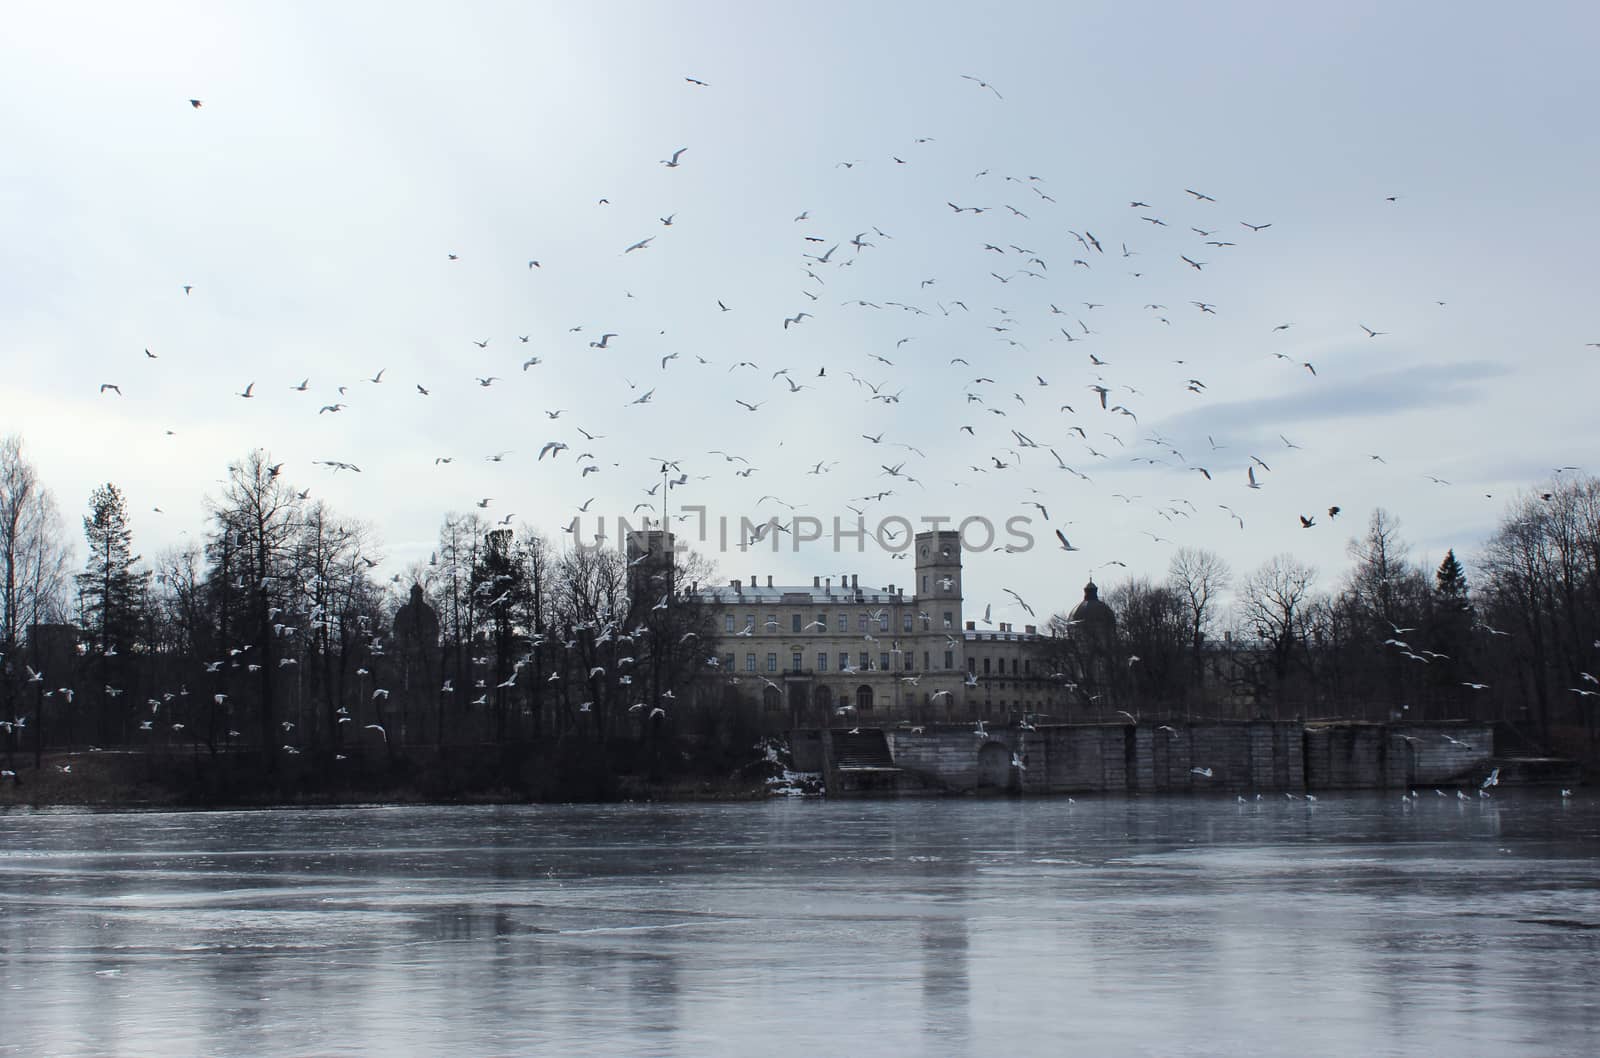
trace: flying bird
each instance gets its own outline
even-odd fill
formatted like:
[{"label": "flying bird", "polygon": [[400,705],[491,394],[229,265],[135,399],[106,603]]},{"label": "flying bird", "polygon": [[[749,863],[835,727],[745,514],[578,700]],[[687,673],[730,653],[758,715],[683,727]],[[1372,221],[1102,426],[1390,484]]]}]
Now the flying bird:
[{"label": "flying bird", "polygon": [[1003,96],[989,83],[973,75],[961,75],[962,78],[975,82],[980,88],[987,89],[994,93],[997,98],[1003,99]]}]

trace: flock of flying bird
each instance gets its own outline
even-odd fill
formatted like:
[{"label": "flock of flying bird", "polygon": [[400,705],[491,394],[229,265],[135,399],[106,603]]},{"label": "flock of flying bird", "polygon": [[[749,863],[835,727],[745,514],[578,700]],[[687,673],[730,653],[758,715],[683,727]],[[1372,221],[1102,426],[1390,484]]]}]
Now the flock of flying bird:
[{"label": "flock of flying bird", "polygon": [[[670,517],[667,494],[712,480],[720,494],[747,489],[760,495],[744,506],[763,527],[737,541],[744,548],[792,534],[798,514],[912,513],[907,504],[960,509],[960,488],[1005,475],[1017,509],[1037,509],[1061,551],[1084,552],[1047,508],[1068,503],[1066,492],[1142,465],[1166,471],[1153,498],[1118,489],[1104,495],[1147,514],[1151,541],[1175,545],[1185,523],[1208,517],[1245,529],[1238,498],[1270,488],[1274,465],[1303,447],[1281,433],[1269,450],[1247,450],[1222,439],[1168,437],[1141,414],[1153,387],[1202,405],[1211,395],[1204,365],[1184,357],[1157,358],[1140,350],[1229,311],[1207,296],[1208,278],[1277,233],[1273,220],[1225,213],[1224,196],[1184,186],[1163,197],[1135,196],[1091,225],[1077,221],[1040,174],[947,171],[948,198],[929,207],[928,226],[967,246],[962,267],[908,281],[893,231],[797,209],[792,248],[770,247],[770,260],[792,260],[792,303],[771,308],[771,352],[715,357],[673,349],[664,328],[576,321],[539,333],[463,337],[460,343],[488,356],[512,348],[499,373],[461,372],[441,364],[429,377],[394,382],[386,368],[317,392],[304,406],[304,416],[362,415],[377,395],[399,388],[423,403],[441,386],[486,390],[543,373],[562,375],[599,364],[616,386],[584,391],[582,408],[526,413],[505,449],[473,456],[442,452],[431,459],[436,472],[465,459],[497,464],[521,453],[529,466],[564,466],[581,482],[622,470],[638,484],[609,494],[627,516]],[[850,414],[869,427],[854,431],[859,458],[791,461],[782,443],[681,453],[675,440],[639,442],[661,419],[630,425],[625,417],[689,406],[731,424],[733,436],[749,436],[739,416],[786,415]],[[671,203],[674,181],[692,179],[697,153],[692,144],[663,151],[658,202],[642,204],[657,228],[616,246],[619,273],[635,258],[671,253],[671,240],[694,237]],[[862,179],[868,170],[932,164],[933,136],[917,136],[886,159],[839,161],[842,180]],[[1296,324],[1286,320],[1259,337],[1262,366],[1283,362],[1310,386],[1322,378],[1314,362],[1276,348]],[[818,356],[795,341],[824,320],[851,331],[853,354]],[[234,396],[242,402],[312,395],[312,378],[264,383],[246,379]],[[536,283],[560,263],[537,250],[516,267]],[[798,483],[837,474],[863,492],[816,485],[822,496],[796,495]],[[705,315],[712,321],[743,309],[713,290],[705,295]],[[1383,342],[1389,333],[1351,316],[1351,341]],[[367,457],[312,459],[332,472],[360,473]],[[577,541],[592,498],[573,510],[564,530]],[[1322,514],[1290,510],[1276,516],[1313,530]],[[961,75],[1001,106],[1004,95],[983,77]],[[442,267],[455,269],[471,256],[452,248],[439,254]],[[103,397],[123,397],[126,378],[99,384]],[[878,349],[873,335],[886,327],[905,332]],[[703,79],[685,77],[688,92],[714,91]],[[159,371],[161,354],[145,348],[140,360]],[[1090,572],[1126,561],[1101,554]],[[496,497],[474,496],[475,507],[488,511]],[[948,453],[970,452],[963,470]],[[1330,502],[1323,509],[1331,522],[1342,508]],[[1210,492],[1176,485],[1176,474]],[[642,302],[624,291],[634,317]],[[592,208],[616,210],[608,196]],[[185,284],[186,298],[205,293]]]}]

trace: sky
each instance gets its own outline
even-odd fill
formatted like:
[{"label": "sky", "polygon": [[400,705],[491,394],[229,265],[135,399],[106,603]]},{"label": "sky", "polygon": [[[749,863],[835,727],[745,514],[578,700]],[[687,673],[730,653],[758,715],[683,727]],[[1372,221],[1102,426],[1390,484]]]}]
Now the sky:
[{"label": "sky", "polygon": [[1072,606],[1086,581],[1163,576],[1176,546],[1213,548],[1240,574],[1288,550],[1335,586],[1372,509],[1388,509],[1420,561],[1454,548],[1468,564],[1514,497],[1570,465],[1592,474],[1600,442],[1593,175],[1600,170],[1592,5],[1380,4],[873,3],[293,4],[49,4],[16,8],[0,45],[0,129],[11,161],[0,174],[0,432],[18,432],[73,528],[96,484],[111,480],[128,494],[138,546],[147,556],[196,538],[230,461],[265,448],[292,484],[376,529],[387,575],[429,555],[446,512],[474,511],[560,539],[579,507],[584,537],[660,502],[663,459],[688,478],[668,491],[672,514],[705,507],[712,538],[698,542],[695,519],[673,527],[727,578],[860,574],[863,584],[911,583],[910,563],[852,539],[737,549],[740,519],[990,520],[1025,518],[1033,546],[966,557],[967,609],[1027,623],[1007,587],[1045,614]]}]

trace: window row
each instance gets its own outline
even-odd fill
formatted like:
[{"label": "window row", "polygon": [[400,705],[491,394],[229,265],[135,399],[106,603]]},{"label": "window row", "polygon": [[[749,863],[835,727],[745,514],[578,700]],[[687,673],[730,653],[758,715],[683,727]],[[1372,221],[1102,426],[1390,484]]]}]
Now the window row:
[{"label": "window row", "polygon": [[[850,651],[839,651],[833,663],[829,652],[819,651],[815,656],[814,672],[829,672],[831,663],[836,664],[838,672],[865,671],[890,671],[892,655],[901,655],[900,668],[906,671],[916,671],[914,652],[909,651],[878,651],[875,665],[870,652],[860,651],[856,656],[858,661],[852,667]],[[748,651],[744,656],[743,670],[747,672],[778,672],[778,653],[770,652],[765,655],[764,665],[758,664],[758,653]],[[789,672],[805,672],[804,655],[795,651],[789,655]],[[738,663],[737,654],[725,653],[720,662],[726,671],[735,671]],[[946,670],[954,668],[953,650],[945,650],[942,659],[942,668]],[[930,671],[931,652],[923,651],[923,671]]]},{"label": "window row", "polygon": [[[803,613],[790,613],[788,631],[793,634],[809,632],[827,633],[832,627],[839,633],[849,634],[851,630],[850,613],[837,613],[835,625],[830,625],[827,613],[817,613],[809,623]],[[743,614],[742,628],[746,634],[753,634],[758,630],[769,633],[782,632],[782,623],[777,614],[767,614],[765,620],[758,625],[757,614]],[[890,628],[890,617],[882,613],[875,619],[867,613],[857,614],[857,631],[864,634],[873,631],[887,632]],[[728,613],[724,615],[724,631],[730,634],[737,633],[741,627],[736,614]],[[917,619],[912,613],[902,614],[902,632],[911,633],[917,630]],[[943,630],[953,630],[955,626],[954,611],[945,611],[942,616]],[[930,615],[922,614],[920,618],[920,631],[931,630]]]}]

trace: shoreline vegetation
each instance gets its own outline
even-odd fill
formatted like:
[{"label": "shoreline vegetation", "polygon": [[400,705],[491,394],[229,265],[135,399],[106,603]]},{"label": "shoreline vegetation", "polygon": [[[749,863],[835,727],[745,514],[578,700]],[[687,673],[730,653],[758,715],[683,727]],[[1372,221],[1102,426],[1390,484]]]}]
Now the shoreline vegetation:
[{"label": "shoreline vegetation", "polygon": [[255,751],[220,754],[91,749],[47,752],[35,769],[30,755],[18,754],[9,764],[0,759],[0,808],[207,809],[270,808],[388,804],[483,804],[760,801],[772,796],[821,795],[820,777],[792,771],[786,743],[768,738],[751,751],[746,762],[725,768],[726,761],[697,760],[675,747],[661,754],[641,745],[524,745],[447,747],[441,752],[394,754],[305,753],[272,762]]}]

